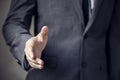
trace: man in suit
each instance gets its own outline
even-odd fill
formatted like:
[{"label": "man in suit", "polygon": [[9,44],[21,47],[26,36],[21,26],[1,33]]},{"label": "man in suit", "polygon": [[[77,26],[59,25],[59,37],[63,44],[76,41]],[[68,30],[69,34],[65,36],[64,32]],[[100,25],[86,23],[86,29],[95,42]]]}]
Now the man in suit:
[{"label": "man in suit", "polygon": [[[118,44],[120,44],[116,42],[112,43],[115,30],[112,34],[110,31],[113,31],[112,26],[114,26],[114,18],[116,18],[116,15],[113,16],[115,5],[114,6],[116,0],[88,0],[90,1],[82,0],[13,0],[11,6],[9,13],[4,25],[3,30],[4,36],[7,43],[10,47],[10,49],[12,53],[16,59],[23,69],[29,71],[28,75],[26,79],[29,80],[110,80],[110,79],[112,75],[112,80],[119,80],[120,78],[118,77],[119,72],[119,68],[118,63],[116,64],[113,63],[119,58],[115,59],[117,57],[111,57],[111,55],[114,55],[114,51],[117,55],[118,53],[113,48],[115,47],[114,43]],[[32,19],[32,16],[35,16],[35,26],[34,28],[35,36],[31,35],[29,31],[31,19]],[[110,22],[112,18],[113,21],[111,26]],[[116,71],[114,71],[114,68],[116,68]],[[119,49],[118,47],[118,52],[120,52]],[[112,66],[115,65],[116,67]],[[48,26],[43,26],[46,25]]]}]

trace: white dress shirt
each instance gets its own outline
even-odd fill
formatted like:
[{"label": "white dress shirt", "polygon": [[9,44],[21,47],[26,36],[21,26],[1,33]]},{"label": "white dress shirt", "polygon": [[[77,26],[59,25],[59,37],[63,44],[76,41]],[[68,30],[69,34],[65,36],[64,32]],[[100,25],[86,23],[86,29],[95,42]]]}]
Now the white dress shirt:
[{"label": "white dress shirt", "polygon": [[91,8],[93,11],[94,7],[94,0],[91,0]]},{"label": "white dress shirt", "polygon": [[95,1],[94,0],[90,0],[89,4],[90,2],[89,6],[90,5],[89,7],[91,8],[89,11],[89,20],[91,18],[93,9],[94,9],[94,3]]}]

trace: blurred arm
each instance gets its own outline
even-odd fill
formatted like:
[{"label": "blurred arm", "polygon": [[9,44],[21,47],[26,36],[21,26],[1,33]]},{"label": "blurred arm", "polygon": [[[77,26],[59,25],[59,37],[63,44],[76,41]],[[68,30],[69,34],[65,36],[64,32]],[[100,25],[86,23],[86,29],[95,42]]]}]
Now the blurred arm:
[{"label": "blurred arm", "polygon": [[29,33],[30,25],[32,17],[33,16],[35,11],[34,12],[35,8],[35,3],[34,1],[36,0],[12,0],[12,1],[9,13],[8,14],[8,15],[3,27],[3,34],[7,44],[10,46],[10,49],[13,55],[17,60],[19,64],[20,64],[23,69],[28,70],[29,68],[28,63],[25,57],[24,50],[25,45],[26,41],[32,37],[33,36]]}]

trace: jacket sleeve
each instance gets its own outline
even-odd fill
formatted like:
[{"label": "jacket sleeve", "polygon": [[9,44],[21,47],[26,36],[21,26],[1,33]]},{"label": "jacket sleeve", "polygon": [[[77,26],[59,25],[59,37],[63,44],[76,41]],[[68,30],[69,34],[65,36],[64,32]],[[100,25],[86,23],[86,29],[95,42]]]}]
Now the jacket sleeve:
[{"label": "jacket sleeve", "polygon": [[110,57],[110,80],[120,80],[120,0],[116,0],[115,7],[112,20],[110,29],[109,34],[109,51],[110,55],[109,53]]},{"label": "jacket sleeve", "polygon": [[3,33],[5,40],[7,44],[8,45],[9,45],[11,53],[12,53],[16,60],[20,65],[23,69],[28,70],[29,68],[28,63],[25,57],[24,53],[24,49],[25,43],[28,39],[32,37],[32,36],[29,31],[31,21],[32,17],[33,16],[35,11],[34,12],[35,8],[35,3],[34,1],[36,0],[12,0],[11,6],[7,17],[5,22],[3,26]]}]

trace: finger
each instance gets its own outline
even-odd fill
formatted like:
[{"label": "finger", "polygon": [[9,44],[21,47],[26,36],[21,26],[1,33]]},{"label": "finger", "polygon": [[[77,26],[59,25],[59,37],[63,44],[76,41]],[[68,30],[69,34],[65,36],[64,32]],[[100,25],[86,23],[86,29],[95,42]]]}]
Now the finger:
[{"label": "finger", "polygon": [[41,64],[39,65],[44,65],[44,61],[42,59],[38,58],[36,58],[37,63]]},{"label": "finger", "polygon": [[35,41],[35,37],[32,38],[26,42],[25,48],[25,52],[26,56],[28,56],[32,58],[33,59],[35,59],[34,51],[33,48],[34,50]]},{"label": "finger", "polygon": [[37,35],[38,39],[42,41],[42,43],[44,39],[45,40],[48,35],[48,27],[47,26],[43,26],[40,33]]},{"label": "finger", "polygon": [[32,58],[28,55],[26,55],[26,57],[30,66],[34,68],[42,69],[43,67],[43,63],[41,63],[37,61],[38,59],[37,60]]},{"label": "finger", "polygon": [[[27,52],[26,57],[29,62],[31,62],[42,65],[45,63],[39,58],[36,58],[34,54],[33,49],[29,47],[26,52],[26,54]],[[32,57],[31,58],[31,56],[32,56]],[[33,57],[34,57],[34,58],[33,59]]]},{"label": "finger", "polygon": [[29,48],[28,49],[28,56],[32,59],[34,60],[36,58],[35,55],[34,51],[32,47],[31,47]]},{"label": "finger", "polygon": [[31,58],[31,57],[28,56],[26,57],[29,63],[33,63],[38,64],[40,65],[36,60]]},{"label": "finger", "polygon": [[31,62],[29,63],[32,68],[43,69],[44,66],[42,65],[36,64]]},{"label": "finger", "polygon": [[28,62],[30,62],[40,65],[44,65],[44,63],[41,59],[37,58],[36,59],[32,59],[29,57],[27,57]]},{"label": "finger", "polygon": [[36,58],[35,55],[33,48],[30,46],[27,48],[27,55],[26,53],[27,57],[29,57],[34,60]]}]

